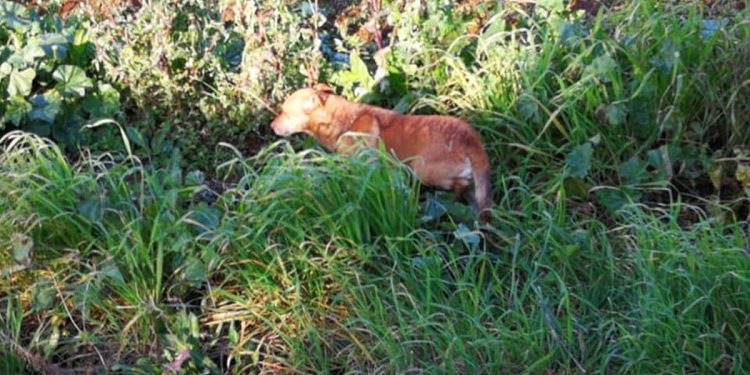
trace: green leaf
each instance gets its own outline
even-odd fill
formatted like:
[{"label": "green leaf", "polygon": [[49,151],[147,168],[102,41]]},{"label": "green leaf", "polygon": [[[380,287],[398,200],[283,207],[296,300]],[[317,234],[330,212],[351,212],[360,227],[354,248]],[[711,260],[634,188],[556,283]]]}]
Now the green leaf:
[{"label": "green leaf", "polygon": [[746,188],[750,187],[750,166],[742,164],[738,164],[735,174],[735,177],[742,187]]},{"label": "green leaf", "polygon": [[607,55],[602,55],[594,59],[590,65],[585,69],[584,76],[589,77],[594,76],[601,81],[606,83],[610,81],[610,75],[614,73],[618,69],[618,65],[616,61],[611,57]]},{"label": "green leaf", "polygon": [[405,94],[407,95],[403,96],[393,109],[393,111],[398,113],[405,114],[409,109],[416,99],[416,97],[412,94]]},{"label": "green leaf", "polygon": [[10,97],[10,98],[4,113],[3,116],[3,123],[9,121],[15,125],[15,126],[19,126],[21,122],[32,108],[32,106],[23,96],[18,95]]},{"label": "green leaf", "polygon": [[583,180],[579,178],[572,177],[564,179],[563,185],[566,195],[570,197],[579,198],[584,200],[588,198],[588,189],[587,185]]},{"label": "green leaf", "polygon": [[525,120],[529,121],[536,122],[540,121],[540,115],[539,106],[537,102],[531,94],[527,93],[522,93],[518,99],[517,106],[518,111]]},{"label": "green leaf", "polygon": [[68,65],[64,65],[58,67],[53,74],[53,78],[58,82],[57,89],[63,96],[68,97],[76,96],[83,97],[87,88],[92,88],[93,86],[90,80],[82,69],[76,66]]},{"label": "green leaf", "polygon": [[614,103],[606,106],[605,112],[608,123],[613,126],[622,125],[625,121],[627,114],[626,108],[624,104],[620,103]]},{"label": "green leaf", "polygon": [[48,309],[53,306],[55,294],[52,284],[48,282],[42,282],[34,286],[33,290],[32,299],[32,310],[39,311]]},{"label": "green leaf", "polygon": [[122,284],[125,282],[123,277],[117,265],[113,264],[110,264],[105,267],[101,271],[103,275],[117,282]]},{"label": "green leaf", "polygon": [[646,164],[641,161],[637,156],[633,156],[620,166],[619,174],[625,184],[631,185],[640,183],[642,179],[646,172]]},{"label": "green leaf", "polygon": [[139,130],[133,127],[127,127],[126,130],[127,135],[129,140],[140,147],[141,147],[145,148],[146,146],[144,139],[142,135]]},{"label": "green leaf", "polygon": [[426,202],[425,213],[420,220],[425,223],[437,220],[438,219],[448,213],[448,209],[441,201],[437,199],[433,196],[428,196]]},{"label": "green leaf", "polygon": [[9,1],[2,1],[0,4],[0,20],[9,27],[19,31],[24,31],[30,28],[32,23],[28,20],[23,18],[26,14],[26,10],[23,5]]},{"label": "green leaf", "polygon": [[44,50],[35,42],[31,42],[21,49],[22,50],[17,51],[12,55],[7,60],[13,67],[20,68],[31,65],[39,58],[45,56]]},{"label": "green leaf", "polygon": [[12,65],[6,62],[3,62],[0,66],[0,79],[3,79],[11,74],[13,69],[12,70]]},{"label": "green leaf", "polygon": [[105,83],[99,82],[98,85],[98,93],[95,95],[90,95],[85,98],[82,104],[83,109],[95,118],[111,118],[116,115],[120,108],[120,93],[110,85]]},{"label": "green leaf", "polygon": [[207,280],[207,275],[208,271],[206,266],[201,260],[196,257],[189,257],[186,261],[184,271],[185,275],[185,279],[193,283],[200,284]]},{"label": "green leaf", "polygon": [[37,120],[48,123],[53,123],[56,117],[59,113],[61,109],[61,100],[56,95],[50,94],[46,94],[42,95],[37,95],[33,97],[31,101],[34,107],[34,108],[29,114],[29,118],[32,120]]},{"label": "green leaf", "polygon": [[79,214],[91,222],[98,222],[102,215],[102,208],[97,198],[86,200],[79,204],[78,209]]},{"label": "green leaf", "polygon": [[8,88],[7,90],[9,95],[13,96],[16,95],[27,96],[30,92],[32,87],[33,81],[36,76],[35,70],[30,68],[22,71],[17,71],[15,70],[11,73]]},{"label": "green leaf", "polygon": [[586,177],[591,166],[591,159],[593,152],[593,148],[591,144],[587,142],[577,147],[566,156],[566,177],[576,177],[581,179]]},{"label": "green leaf", "polygon": [[627,198],[624,193],[618,190],[605,189],[601,189],[596,191],[596,197],[599,202],[612,214],[616,213],[628,202]]},{"label": "green leaf", "polygon": [[205,176],[203,172],[199,170],[193,170],[188,173],[185,178],[185,184],[189,186],[194,186],[201,185],[203,184],[205,180]]},{"label": "green leaf", "polygon": [[221,212],[215,208],[207,207],[203,207],[196,210],[191,214],[192,218],[197,224],[197,230],[199,234],[208,231],[212,230],[218,227],[221,217]]},{"label": "green leaf", "polygon": [[53,57],[58,60],[64,60],[67,56],[68,45],[69,41],[63,34],[55,33],[47,33],[40,36],[40,40],[39,44],[47,56]]},{"label": "green leaf", "polygon": [[453,233],[456,238],[460,240],[470,249],[475,250],[479,247],[480,243],[480,237],[477,231],[471,231],[467,226],[461,223],[458,227]]},{"label": "green leaf", "polygon": [[31,263],[33,244],[34,244],[32,239],[26,235],[22,233],[14,233],[11,235],[12,247],[12,251],[13,259],[17,264],[28,265]]}]

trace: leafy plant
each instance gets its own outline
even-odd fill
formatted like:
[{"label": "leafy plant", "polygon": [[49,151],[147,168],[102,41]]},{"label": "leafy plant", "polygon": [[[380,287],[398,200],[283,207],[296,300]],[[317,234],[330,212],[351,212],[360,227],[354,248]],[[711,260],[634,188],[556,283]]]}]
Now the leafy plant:
[{"label": "leafy plant", "polygon": [[0,129],[7,127],[26,129],[40,135],[53,138],[61,144],[69,147],[89,143],[94,135],[81,135],[82,126],[97,119],[115,117],[119,111],[119,94],[109,85],[94,81],[97,75],[92,65],[92,44],[85,30],[87,23],[74,21],[64,22],[55,16],[40,16],[29,8],[4,0],[0,6],[0,34],[4,35],[2,50],[0,54],[0,89],[7,93],[0,102]]}]

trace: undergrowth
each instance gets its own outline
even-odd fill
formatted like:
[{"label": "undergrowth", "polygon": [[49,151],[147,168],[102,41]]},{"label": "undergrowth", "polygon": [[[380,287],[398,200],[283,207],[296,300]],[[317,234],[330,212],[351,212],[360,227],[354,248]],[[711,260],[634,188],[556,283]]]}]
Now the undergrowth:
[{"label": "undergrowth", "polygon": [[[747,373],[750,270],[747,217],[750,180],[748,141],[750,30],[745,10],[725,12],[693,2],[634,1],[617,3],[596,13],[570,12],[562,1],[514,2],[365,2],[341,10],[346,20],[313,3],[190,1],[182,8],[169,1],[115,8],[111,16],[80,11],[66,20],[90,26],[96,46],[96,72],[121,93],[123,127],[96,127],[112,146],[115,134],[124,145],[103,153],[81,148],[73,157],[55,142],[24,132],[7,132],[0,142],[0,249],[0,362],[4,372],[84,370],[135,373],[405,373]],[[480,226],[448,195],[422,188],[401,164],[377,149],[347,158],[322,152],[310,140],[267,144],[266,131],[275,106],[289,90],[317,80],[326,81],[345,97],[406,112],[454,114],[471,122],[480,131],[493,165],[494,205],[490,225]],[[49,17],[63,5],[52,1],[46,9]]]}]

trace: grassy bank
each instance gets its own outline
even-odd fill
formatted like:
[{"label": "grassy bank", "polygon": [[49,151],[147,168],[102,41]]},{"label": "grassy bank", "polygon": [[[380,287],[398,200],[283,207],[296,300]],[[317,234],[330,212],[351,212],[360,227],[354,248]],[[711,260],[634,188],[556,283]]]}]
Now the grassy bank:
[{"label": "grassy bank", "polygon": [[[644,1],[617,3],[593,13],[567,11],[563,2],[456,4],[371,1],[345,11],[264,0],[248,11],[232,2],[193,2],[183,11],[157,1],[151,10],[122,6],[114,19],[74,13],[68,21],[87,31],[97,52],[82,70],[99,80],[79,98],[65,97],[63,113],[95,114],[79,103],[117,89],[117,123],[87,129],[86,142],[66,143],[30,134],[40,120],[29,112],[7,127],[0,146],[0,248],[0,308],[0,370],[17,371],[107,370],[150,374],[172,369],[186,373],[404,373],[745,373],[749,371],[750,254],[748,248],[749,133],[750,31],[746,11],[687,3]],[[374,150],[350,159],[331,155],[305,139],[271,143],[267,128],[270,112],[287,91],[311,78],[329,82],[343,96],[412,113],[447,113],[467,119],[480,131],[492,160],[495,204],[490,224],[480,227],[450,195],[421,187],[399,163]],[[67,86],[50,90],[36,80],[24,100],[38,110],[34,95],[61,96]],[[156,56],[165,57],[167,65],[145,64]],[[72,62],[55,57],[53,71]],[[120,31],[104,36],[106,26]],[[285,41],[283,54],[273,47]]]}]

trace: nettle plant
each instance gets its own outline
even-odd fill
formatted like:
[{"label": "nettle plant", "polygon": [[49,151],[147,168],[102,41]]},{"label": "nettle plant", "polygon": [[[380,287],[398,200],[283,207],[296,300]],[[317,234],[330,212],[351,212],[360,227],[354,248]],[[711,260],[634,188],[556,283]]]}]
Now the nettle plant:
[{"label": "nettle plant", "polygon": [[83,23],[76,20],[63,21],[58,15],[41,15],[21,5],[7,1],[1,1],[0,9],[0,92],[7,94],[0,96],[0,132],[14,128],[23,129],[54,140],[68,148],[87,141],[85,137],[92,137],[94,133],[82,134],[83,126],[98,119],[115,117],[120,107],[120,95],[112,86],[95,80],[96,72],[92,64],[95,50]]}]

